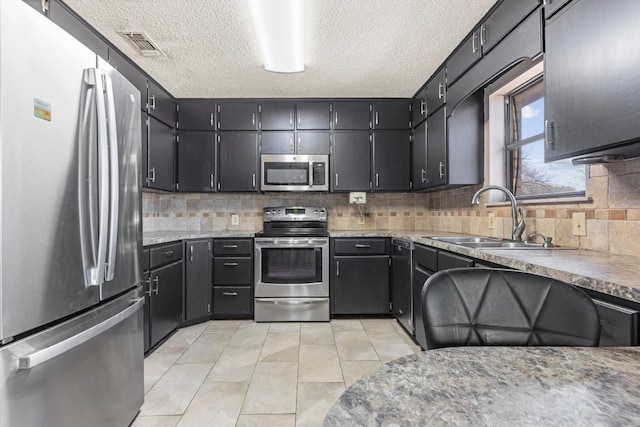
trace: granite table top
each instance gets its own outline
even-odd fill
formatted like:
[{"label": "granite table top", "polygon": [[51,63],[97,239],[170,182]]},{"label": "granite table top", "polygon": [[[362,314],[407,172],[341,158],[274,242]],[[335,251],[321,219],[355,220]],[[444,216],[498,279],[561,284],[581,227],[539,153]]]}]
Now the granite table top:
[{"label": "granite table top", "polygon": [[640,421],[640,347],[598,348],[574,347],[456,347],[425,351],[391,361],[349,387],[329,410],[323,422],[323,427],[362,426],[480,426],[484,425],[499,426],[622,426],[637,425]]}]

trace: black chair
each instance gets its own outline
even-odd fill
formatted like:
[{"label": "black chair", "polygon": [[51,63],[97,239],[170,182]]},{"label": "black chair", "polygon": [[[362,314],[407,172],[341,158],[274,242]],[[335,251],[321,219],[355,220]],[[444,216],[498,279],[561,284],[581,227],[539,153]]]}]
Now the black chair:
[{"label": "black chair", "polygon": [[437,272],[425,281],[422,291],[422,312],[428,349],[455,346],[598,346],[600,333],[600,320],[596,306],[584,292],[569,284],[548,277],[521,271],[481,268],[458,268]]}]

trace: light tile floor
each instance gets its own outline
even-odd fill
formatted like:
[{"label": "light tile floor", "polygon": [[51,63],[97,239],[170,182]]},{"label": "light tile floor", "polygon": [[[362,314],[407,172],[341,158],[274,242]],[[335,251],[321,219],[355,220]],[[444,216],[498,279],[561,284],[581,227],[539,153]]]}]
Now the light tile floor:
[{"label": "light tile floor", "polygon": [[256,323],[252,321],[211,321],[180,329],[145,360],[145,402],[132,427],[206,426],[228,427],[295,427],[319,426],[329,408],[347,387],[385,362],[421,350],[394,319],[368,319],[335,319],[328,323]]}]

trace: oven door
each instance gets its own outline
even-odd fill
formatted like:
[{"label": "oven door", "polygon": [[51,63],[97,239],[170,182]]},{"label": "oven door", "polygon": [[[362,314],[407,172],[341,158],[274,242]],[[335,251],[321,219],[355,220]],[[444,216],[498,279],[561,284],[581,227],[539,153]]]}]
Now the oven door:
[{"label": "oven door", "polygon": [[255,297],[329,297],[329,259],[328,238],[290,237],[292,238],[255,238],[255,245]]}]

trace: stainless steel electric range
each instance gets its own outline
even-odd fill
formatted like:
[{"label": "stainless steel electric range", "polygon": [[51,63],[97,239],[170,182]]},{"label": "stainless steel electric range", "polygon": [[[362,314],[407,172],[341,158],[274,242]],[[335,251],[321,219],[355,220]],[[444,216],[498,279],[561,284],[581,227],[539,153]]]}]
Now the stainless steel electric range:
[{"label": "stainless steel electric range", "polygon": [[255,304],[254,317],[256,322],[301,321],[330,321],[329,288],[329,244],[326,209],[321,207],[270,207],[264,209],[264,230],[256,234],[255,243]]}]

